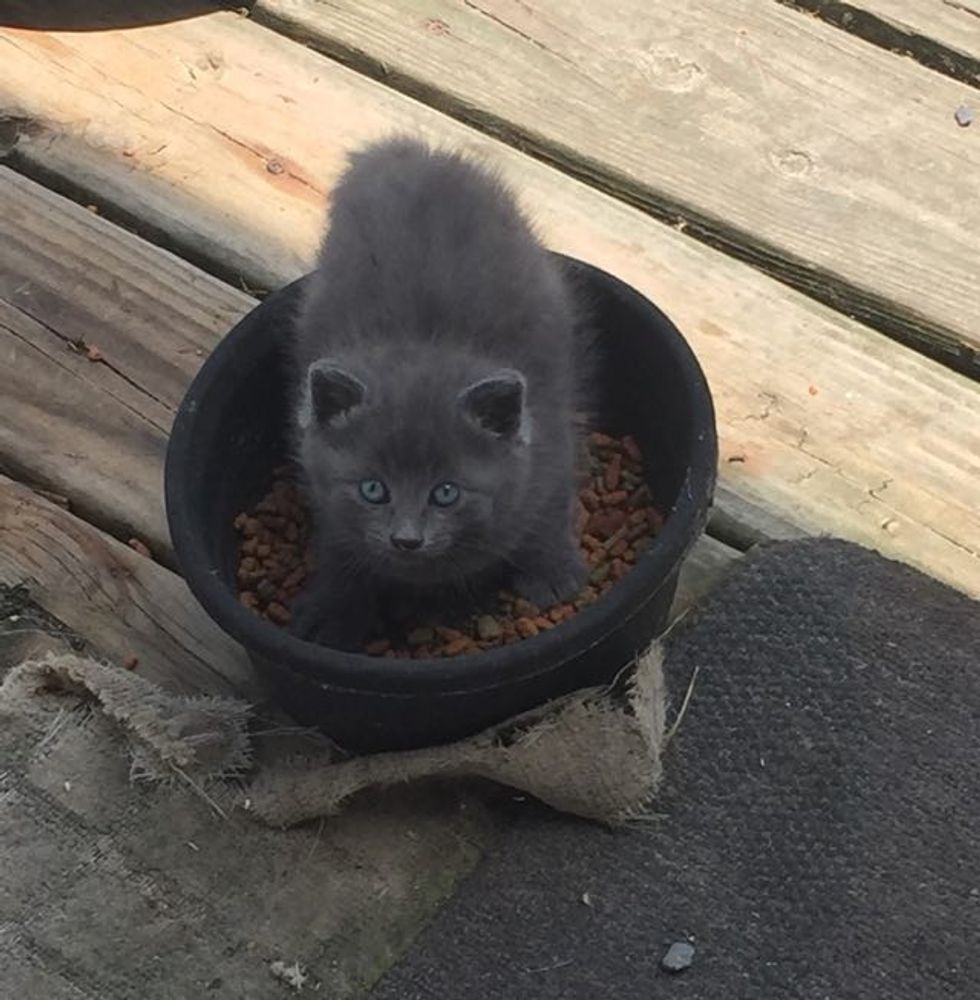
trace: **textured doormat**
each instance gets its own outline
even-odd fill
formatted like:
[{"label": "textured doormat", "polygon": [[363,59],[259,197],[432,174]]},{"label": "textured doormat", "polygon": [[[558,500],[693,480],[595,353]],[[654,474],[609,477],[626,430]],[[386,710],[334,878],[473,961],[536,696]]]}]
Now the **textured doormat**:
[{"label": "textured doormat", "polygon": [[[697,671],[688,707],[666,752],[664,783],[649,818],[615,832],[517,801],[514,826],[371,995],[376,1000],[666,998],[713,1000],[723,997],[876,1000],[980,997],[980,605],[909,568],[837,540],[811,540],[769,545],[749,554],[688,626],[674,636],[667,658],[668,684],[675,710]],[[690,968],[671,974],[660,967],[669,946],[680,941],[695,946]]]}]

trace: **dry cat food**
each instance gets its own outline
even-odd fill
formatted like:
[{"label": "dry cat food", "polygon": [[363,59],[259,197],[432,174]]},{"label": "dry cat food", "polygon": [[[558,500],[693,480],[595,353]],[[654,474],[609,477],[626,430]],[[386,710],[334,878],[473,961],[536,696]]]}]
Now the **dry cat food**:
[{"label": "dry cat food", "polygon": [[[588,584],[573,602],[540,608],[507,591],[499,591],[493,606],[451,622],[423,623],[398,635],[374,639],[364,647],[367,654],[404,659],[456,656],[510,644],[553,628],[593,602],[627,574],[640,553],[661,529],[663,521],[643,480],[641,451],[632,437],[618,439],[594,432],[589,438],[589,477],[579,494],[578,527],[581,548],[590,568]],[[243,604],[279,626],[291,622],[290,603],[300,592],[311,569],[308,550],[310,523],[301,492],[293,480],[293,468],[285,465],[275,470],[272,488],[251,511],[237,515],[234,525],[241,538],[238,574],[239,596]]]}]

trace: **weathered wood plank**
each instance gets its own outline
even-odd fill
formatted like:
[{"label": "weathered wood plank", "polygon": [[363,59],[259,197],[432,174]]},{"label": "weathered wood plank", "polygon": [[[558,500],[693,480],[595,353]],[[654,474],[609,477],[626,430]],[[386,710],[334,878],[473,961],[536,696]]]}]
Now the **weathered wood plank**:
[{"label": "weathered wood plank", "polygon": [[188,383],[205,353],[255,301],[175,258],[3,168],[0,172],[0,354],[4,368],[4,391],[0,400],[0,467],[19,478],[69,495],[77,512],[120,536],[140,536],[159,557],[168,558],[170,548],[163,507],[162,465],[171,421]]},{"label": "weathered wood plank", "polygon": [[903,52],[922,64],[967,83],[980,84],[980,3],[976,0],[778,0],[790,6],[808,11],[837,26],[893,51]]},{"label": "weathered wood plank", "polygon": [[[103,194],[166,232],[171,224],[219,252],[227,245],[230,260],[247,258],[276,284],[295,277],[310,258],[319,236],[325,195],[352,147],[380,135],[407,129],[481,156],[499,168],[521,194],[549,244],[608,268],[647,294],[674,318],[698,352],[715,395],[722,446],[724,483],[740,500],[764,508],[808,532],[827,532],[869,544],[975,593],[980,592],[980,487],[978,387],[767,277],[656,222],[649,217],[240,18],[222,15],[163,27],[91,35],[17,36],[15,64],[0,60],[0,81],[16,75],[54,116],[23,144],[40,161],[59,148],[65,170],[75,162],[67,152],[85,150],[87,169]],[[25,75],[28,68],[42,77],[41,91]],[[42,267],[30,279],[47,287]]]},{"label": "weathered wood plank", "polygon": [[601,186],[654,211],[687,219],[693,230],[889,332],[921,342],[937,337],[954,357],[958,344],[980,347],[980,301],[971,291],[980,268],[980,203],[971,194],[980,168],[980,147],[952,121],[963,87],[893,53],[877,49],[823,22],[765,0],[733,5],[725,0],[621,0],[613,7],[581,0],[259,0],[253,14],[374,72],[465,119],[510,136]]},{"label": "weathered wood plank", "polygon": [[140,673],[168,689],[188,693],[203,691],[225,693],[257,691],[251,667],[242,649],[217,628],[176,575],[19,484],[0,475],[0,584],[10,587],[25,584],[33,601],[119,664],[136,655]]}]

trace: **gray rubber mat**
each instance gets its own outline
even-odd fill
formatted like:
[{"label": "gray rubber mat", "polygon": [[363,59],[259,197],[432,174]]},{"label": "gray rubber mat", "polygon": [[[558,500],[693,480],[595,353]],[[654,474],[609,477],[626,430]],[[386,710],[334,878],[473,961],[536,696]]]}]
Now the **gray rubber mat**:
[{"label": "gray rubber mat", "polygon": [[[699,671],[691,703],[668,753],[665,785],[653,808],[660,816],[615,833],[518,802],[512,830],[372,995],[375,1000],[538,998],[765,998],[904,1000],[980,997],[980,605],[903,565],[840,541],[810,540],[770,545],[749,554],[691,624],[675,638],[667,661],[673,700],[679,702],[696,667]],[[671,975],[659,966],[671,942],[687,940],[696,946],[691,968]]]}]

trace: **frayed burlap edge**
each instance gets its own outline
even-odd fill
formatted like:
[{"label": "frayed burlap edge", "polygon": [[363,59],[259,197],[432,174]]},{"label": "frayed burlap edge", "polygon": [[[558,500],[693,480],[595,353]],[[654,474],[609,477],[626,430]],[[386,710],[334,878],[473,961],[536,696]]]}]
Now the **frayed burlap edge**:
[{"label": "frayed burlap edge", "polygon": [[[416,751],[380,754],[338,761],[324,741],[314,741],[315,750],[264,755],[243,792],[242,806],[263,822],[279,828],[338,813],[359,792],[434,777],[481,777],[511,786],[559,810],[606,823],[621,823],[644,812],[660,781],[665,708],[662,646],[654,645],[607,688],[585,688],[458,743]],[[78,695],[118,725],[130,749],[133,778],[162,781],[177,773],[201,783],[245,775],[253,762],[247,727],[250,708],[245,702],[224,698],[192,698],[169,694],[144,678],[82,657],[49,655],[46,659],[25,662],[10,672],[0,689],[0,711],[29,713],[38,699],[56,692]]]}]

